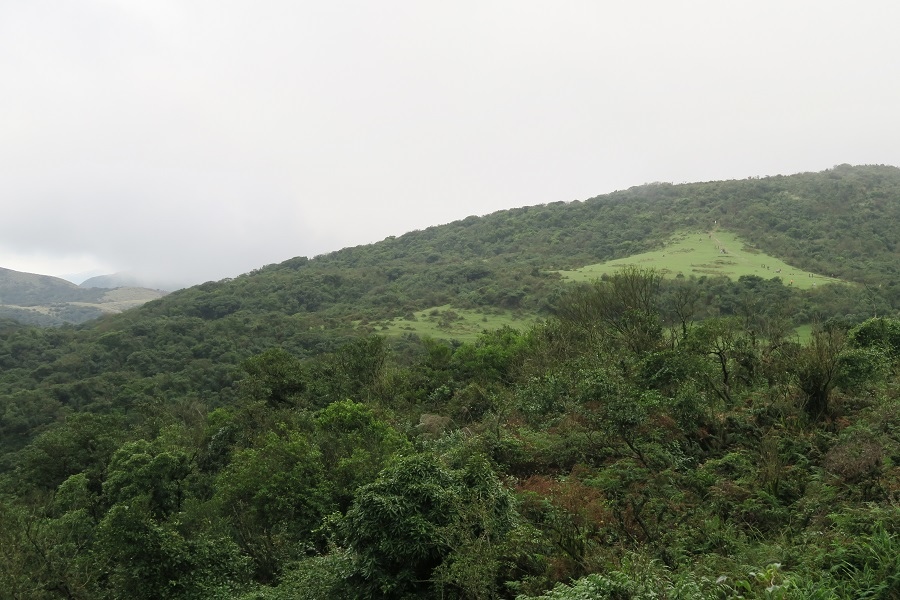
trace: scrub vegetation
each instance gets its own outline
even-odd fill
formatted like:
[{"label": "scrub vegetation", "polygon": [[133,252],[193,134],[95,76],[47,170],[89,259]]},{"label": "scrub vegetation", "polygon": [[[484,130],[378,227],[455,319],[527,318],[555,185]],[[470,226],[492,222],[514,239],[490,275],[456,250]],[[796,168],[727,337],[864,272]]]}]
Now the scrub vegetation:
[{"label": "scrub vegetation", "polygon": [[[900,593],[900,293],[896,283],[900,228],[900,171],[892,167],[839,167],[820,174],[686,185],[652,184],[580,202],[519,209],[461,221],[310,259],[300,257],[229,280],[206,283],[76,327],[37,328],[10,320],[0,320],[0,598],[231,598],[245,600],[301,598],[553,598],[897,598]],[[712,263],[699,252],[714,236],[750,273],[731,266],[712,273],[686,271],[684,265]],[[758,271],[764,265],[815,275],[816,287]],[[584,269],[602,263],[618,266],[605,271]]]}]

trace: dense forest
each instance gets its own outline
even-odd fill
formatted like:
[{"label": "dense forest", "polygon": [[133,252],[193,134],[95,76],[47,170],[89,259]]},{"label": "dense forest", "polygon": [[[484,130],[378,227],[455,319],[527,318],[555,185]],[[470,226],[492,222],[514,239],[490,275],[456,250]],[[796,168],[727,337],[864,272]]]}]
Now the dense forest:
[{"label": "dense forest", "polygon": [[[579,202],[530,207],[476,217],[309,259],[300,257],[235,278],[182,290],[133,310],[77,326],[36,328],[9,320],[0,322],[0,598],[611,598],[900,598],[900,292],[895,279],[900,244],[900,169],[840,166],[822,173],[686,185],[651,184]],[[652,249],[680,231],[706,231],[712,223],[735,232],[761,251],[807,270],[851,281],[804,291],[761,277],[666,279],[652,269],[630,268],[587,284],[565,283],[556,272]],[[376,334],[379,320],[441,305],[473,310],[526,312],[540,318],[528,329],[488,329],[472,342]],[[808,341],[797,338],[799,325],[812,326]]]}]

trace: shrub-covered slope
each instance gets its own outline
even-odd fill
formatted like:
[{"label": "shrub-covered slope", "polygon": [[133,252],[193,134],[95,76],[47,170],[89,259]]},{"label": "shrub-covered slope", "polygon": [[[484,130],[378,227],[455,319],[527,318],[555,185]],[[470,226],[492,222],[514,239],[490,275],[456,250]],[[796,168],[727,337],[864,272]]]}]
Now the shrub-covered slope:
[{"label": "shrub-covered slope", "polygon": [[[839,167],[823,173],[742,181],[639,187],[582,202],[503,211],[309,259],[299,257],[231,280],[204,284],[77,328],[35,329],[3,321],[0,337],[0,594],[13,598],[727,598],[894,598],[899,590],[900,339],[894,280],[900,171],[889,167]],[[554,272],[658,247],[675,232],[705,230],[723,226],[788,264],[860,283],[799,290],[759,277],[663,280],[651,271],[628,269],[591,284],[564,283]],[[540,313],[545,319],[523,332],[501,327],[466,343],[362,335],[373,321],[445,304],[463,308]],[[799,344],[792,328],[803,321],[816,324],[807,344]]]}]

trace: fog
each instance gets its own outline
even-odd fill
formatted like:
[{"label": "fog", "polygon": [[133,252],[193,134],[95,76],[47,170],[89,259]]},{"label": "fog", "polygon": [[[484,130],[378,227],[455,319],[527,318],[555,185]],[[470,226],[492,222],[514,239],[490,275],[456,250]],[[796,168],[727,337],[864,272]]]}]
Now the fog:
[{"label": "fog", "polygon": [[823,170],[837,164],[900,164],[900,80],[895,76],[900,37],[894,33],[900,6],[890,2],[762,1],[751,3],[644,1],[625,3],[582,1],[427,2],[166,0],[32,0],[0,4],[0,267],[56,275],[92,270],[133,272],[188,284],[227,277],[298,255],[311,256],[458,219],[525,205],[582,199],[652,181],[703,181]]}]

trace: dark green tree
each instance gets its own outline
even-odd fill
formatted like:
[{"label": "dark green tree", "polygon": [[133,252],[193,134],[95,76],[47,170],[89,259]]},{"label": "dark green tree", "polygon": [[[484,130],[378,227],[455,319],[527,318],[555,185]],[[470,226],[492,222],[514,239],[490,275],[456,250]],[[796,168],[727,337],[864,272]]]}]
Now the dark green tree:
[{"label": "dark green tree", "polygon": [[499,555],[503,534],[514,526],[516,518],[511,497],[502,487],[487,462],[478,455],[466,456],[458,466],[448,465],[437,455],[428,452],[403,458],[383,471],[377,480],[359,489],[343,523],[346,542],[353,555],[356,571],[351,580],[356,598],[497,597]]},{"label": "dark green tree", "polygon": [[335,509],[331,484],[326,478],[321,454],[302,431],[283,429],[264,434],[255,446],[238,451],[217,479],[213,501],[222,516],[230,525],[235,539],[242,550],[254,560],[257,580],[271,581],[284,561],[300,555],[319,540],[316,532],[323,517]]},{"label": "dark green tree", "polygon": [[815,330],[809,343],[799,348],[795,361],[795,371],[796,383],[803,395],[802,406],[807,415],[814,420],[819,420],[829,415],[829,401],[833,390],[838,383],[842,364],[841,355],[846,343],[846,333],[838,329]]}]

